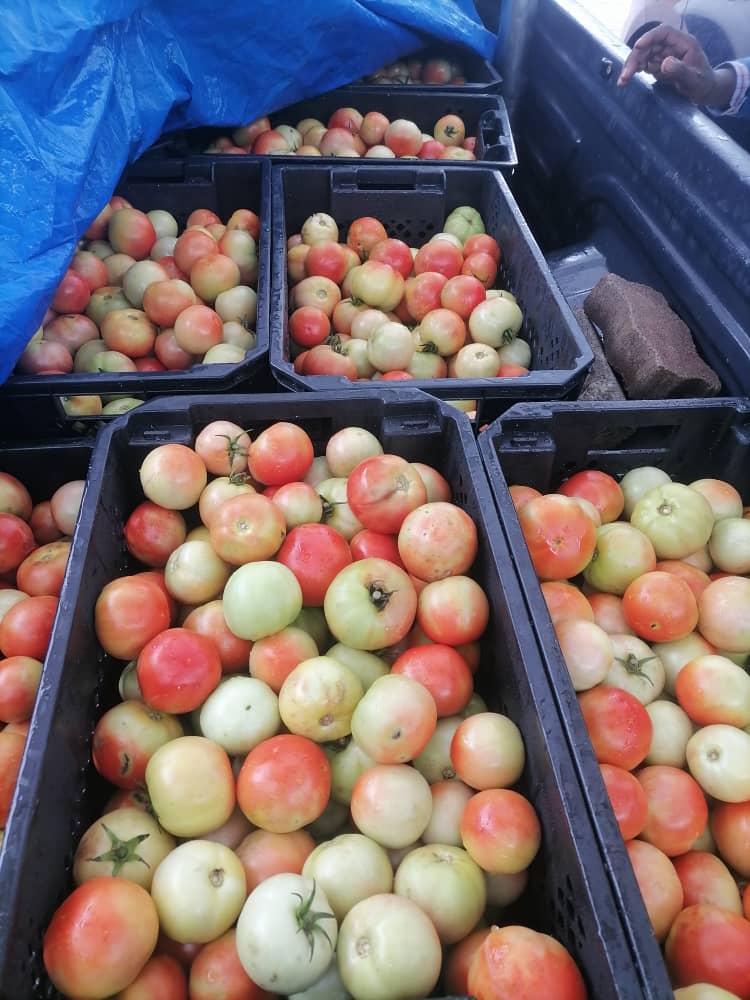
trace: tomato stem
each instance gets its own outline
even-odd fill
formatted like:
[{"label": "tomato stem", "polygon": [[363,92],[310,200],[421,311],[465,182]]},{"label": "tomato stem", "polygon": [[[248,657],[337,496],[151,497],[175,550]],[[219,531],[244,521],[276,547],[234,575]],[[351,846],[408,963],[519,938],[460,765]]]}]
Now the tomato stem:
[{"label": "tomato stem", "polygon": [[653,687],[653,680],[643,669],[643,665],[652,660],[656,659],[655,655],[648,656],[638,659],[635,654],[631,652],[622,657],[616,657],[617,661],[622,665],[628,674],[646,679]]},{"label": "tomato stem", "polygon": [[390,598],[395,591],[386,591],[383,581],[375,581],[368,585],[368,590],[370,599],[377,611],[383,611],[386,607]]},{"label": "tomato stem", "polygon": [[111,875],[115,877],[119,875],[124,865],[133,862],[140,862],[150,869],[150,865],[137,852],[138,846],[149,837],[148,833],[136,835],[128,840],[123,840],[113,831],[102,822],[101,825],[110,840],[110,846],[109,850],[86,860],[101,863],[112,862],[113,866]]},{"label": "tomato stem", "polygon": [[315,946],[315,931],[319,931],[324,936],[333,951],[333,944],[327,931],[321,925],[321,921],[325,919],[336,919],[333,913],[325,911],[316,911],[311,909],[316,890],[316,884],[313,879],[313,887],[309,896],[305,899],[299,892],[292,892],[300,901],[300,905],[296,908],[295,913],[298,924],[298,930],[304,933],[310,949],[310,962],[313,958]]}]

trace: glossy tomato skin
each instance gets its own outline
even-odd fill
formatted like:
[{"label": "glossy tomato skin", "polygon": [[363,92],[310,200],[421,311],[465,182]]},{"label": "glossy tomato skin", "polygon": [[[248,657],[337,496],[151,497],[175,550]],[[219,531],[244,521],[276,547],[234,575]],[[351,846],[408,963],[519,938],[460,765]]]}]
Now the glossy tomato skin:
[{"label": "glossy tomato skin", "polygon": [[679,987],[699,982],[709,982],[743,998],[750,996],[750,922],[735,913],[707,904],[695,904],[682,910],[672,925],[666,944],[666,961],[673,983]]},{"label": "glossy tomato skin", "polygon": [[635,776],[622,768],[607,764],[600,764],[601,773],[623,840],[628,841],[639,835],[645,826],[648,815],[648,803],[644,789]]},{"label": "glossy tomato skin", "polygon": [[512,925],[504,927],[492,927],[472,959],[468,972],[468,991],[483,1000],[505,1000],[511,996],[516,1000],[533,1000],[550,995],[552,983],[555,1000],[587,1000],[587,992],[581,973],[568,952],[556,939],[525,927]]},{"label": "glossy tomato skin", "polygon": [[188,1000],[188,986],[186,973],[176,958],[165,954],[159,954],[151,957],[134,981],[117,995],[117,1000]]},{"label": "glossy tomato skin", "polygon": [[601,685],[579,694],[578,700],[597,760],[601,764],[612,764],[628,771],[633,769],[645,759],[651,742],[653,727],[650,716],[643,705],[631,694],[619,688]]},{"label": "glossy tomato skin", "polygon": [[290,569],[297,579],[302,590],[304,607],[322,607],[326,592],[331,582],[341,570],[353,561],[347,540],[337,531],[325,524],[302,524],[292,529],[276,554],[276,559]]},{"label": "glossy tomato skin", "polygon": [[418,472],[403,458],[393,455],[378,455],[364,460],[352,471],[347,481],[347,499],[350,507],[364,527],[390,534],[397,532],[409,512],[427,502],[426,487]]},{"label": "glossy tomato skin", "polygon": [[329,800],[331,781],[331,769],[323,750],[310,739],[290,734],[282,734],[263,741],[248,754],[237,778],[237,798],[239,806],[251,823],[267,831],[280,833],[298,830],[320,816]]},{"label": "glossy tomato skin", "polygon": [[304,479],[313,461],[314,451],[312,443],[306,432],[296,425],[285,422],[276,422],[253,441],[248,452],[248,467],[253,478],[265,485],[277,486]]},{"label": "glossy tomato skin", "polygon": [[705,827],[708,820],[708,807],[703,793],[697,782],[684,770],[664,765],[653,765],[639,770],[637,777],[646,794],[648,805],[648,817],[640,837],[657,847],[670,857],[687,852]]},{"label": "glossy tomato skin", "polygon": [[409,648],[401,654],[391,668],[393,674],[403,674],[419,682],[430,692],[436,704],[438,717],[456,715],[464,708],[470,697],[473,689],[473,677],[464,657],[450,646],[435,644],[428,644]]},{"label": "glossy tomato skin", "polygon": [[572,476],[560,486],[559,491],[562,495],[581,497],[590,501],[596,507],[600,514],[602,523],[606,523],[616,520],[622,512],[624,505],[624,496],[618,482],[611,476],[598,470],[589,469],[581,471]]},{"label": "glossy tomato skin", "polygon": [[126,521],[124,531],[126,545],[131,554],[146,566],[161,568],[165,566],[171,552],[185,541],[187,531],[184,518],[179,511],[170,510],[146,500],[135,508]]},{"label": "glossy tomato skin", "polygon": [[590,561],[596,547],[596,524],[572,498],[548,494],[541,497],[531,499],[521,507],[518,513],[519,522],[537,575],[543,580],[554,580],[569,579],[581,572]]},{"label": "glossy tomato skin", "polygon": [[371,557],[385,559],[404,569],[399,553],[396,535],[386,534],[368,529],[362,529],[353,536],[349,543],[349,547],[354,561]]},{"label": "glossy tomato skin", "polygon": [[154,581],[143,577],[129,576],[110,581],[102,590],[95,605],[95,628],[98,640],[107,653],[119,659],[126,660],[134,659],[150,639],[169,627],[172,618],[167,597]]},{"label": "glossy tomato skin", "polygon": [[185,628],[172,628],[160,633],[145,646],[138,656],[137,665],[138,682],[146,703],[156,710],[176,714],[187,713],[199,707],[218,684],[222,673],[221,660],[216,646],[210,638]]},{"label": "glossy tomato skin", "polygon": [[684,579],[670,573],[652,571],[643,574],[629,584],[623,595],[623,612],[630,628],[640,637],[649,642],[662,642],[673,641],[683,638],[694,630],[698,622],[698,606],[693,592]]},{"label": "glossy tomato skin", "polygon": [[157,941],[159,925],[155,906],[148,891],[128,880],[107,876],[92,879],[75,889],[55,912],[44,936],[43,957],[46,970],[56,988],[68,996],[83,998],[101,998],[110,996],[127,987],[140,972],[152,954]]},{"label": "glossy tomato skin", "polygon": [[21,601],[11,607],[5,614],[0,622],[0,650],[6,657],[15,655],[28,656],[43,662],[46,653],[58,604],[58,598],[54,596],[33,596]]}]

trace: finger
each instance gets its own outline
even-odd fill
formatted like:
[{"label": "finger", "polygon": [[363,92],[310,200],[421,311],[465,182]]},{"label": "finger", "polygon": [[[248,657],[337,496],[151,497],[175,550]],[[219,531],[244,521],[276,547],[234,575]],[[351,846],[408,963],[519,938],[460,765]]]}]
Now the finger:
[{"label": "finger", "polygon": [[685,63],[671,57],[668,57],[663,61],[658,78],[668,83],[683,96],[696,103],[700,103],[707,91],[707,85],[703,75]]},{"label": "finger", "polygon": [[647,64],[647,55],[633,50],[629,55],[623,65],[618,81],[618,86],[623,87],[631,80],[635,73],[644,70]]}]

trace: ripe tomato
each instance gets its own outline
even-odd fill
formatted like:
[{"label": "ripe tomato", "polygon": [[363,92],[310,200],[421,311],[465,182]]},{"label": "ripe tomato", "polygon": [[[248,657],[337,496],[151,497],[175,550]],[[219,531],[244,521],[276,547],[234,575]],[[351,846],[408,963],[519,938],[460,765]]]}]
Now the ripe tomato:
[{"label": "ripe tomato", "polygon": [[160,568],[165,566],[170,554],[185,540],[187,530],[184,518],[178,511],[169,510],[149,501],[144,501],[133,510],[125,523],[124,530],[125,542],[129,552],[138,560],[148,566]]},{"label": "ripe tomato", "polygon": [[353,561],[374,557],[387,560],[404,569],[398,548],[397,539],[394,535],[386,534],[368,529],[362,529],[351,538],[349,546]]},{"label": "ripe tomato", "polygon": [[183,714],[198,708],[218,684],[222,674],[221,661],[216,646],[210,638],[184,628],[172,628],[162,632],[147,643],[138,655],[137,666],[138,682],[145,702],[154,709],[175,714]]},{"label": "ripe tomato", "polygon": [[[289,329],[292,340],[297,344],[303,347],[313,347],[323,343],[330,334],[331,330],[331,321],[328,315],[321,309],[316,306],[302,306],[291,313],[289,320]],[[336,307],[337,311],[341,303]]]},{"label": "ripe tomato", "polygon": [[678,702],[693,722],[700,726],[715,724],[726,724],[743,728],[750,725],[750,678],[744,670],[726,657],[711,654],[690,660],[680,671],[675,682],[675,692]]},{"label": "ripe tomato", "polygon": [[229,630],[224,617],[222,600],[214,600],[194,608],[182,622],[184,628],[198,633],[212,640],[216,647],[221,661],[222,672],[226,674],[246,669],[252,643],[236,636]]},{"label": "ripe tomato", "polygon": [[750,996],[750,922],[735,913],[707,904],[697,904],[685,908],[676,918],[669,933],[665,948],[667,966],[674,984],[678,986],[701,982],[711,983],[741,997]]},{"label": "ripe tomato", "polygon": [[[108,654],[119,659],[126,660],[134,659],[151,639],[169,627],[171,616],[168,600],[161,588],[153,580],[140,576],[126,576],[112,581],[103,588],[96,602],[94,616],[97,639]],[[0,624],[0,639],[2,634],[2,624]]]},{"label": "ripe tomato", "polygon": [[[520,778],[525,762],[525,753],[522,736],[516,725],[506,716],[492,712],[480,712],[466,718],[457,727],[450,743],[450,758],[458,778],[475,790],[510,787]],[[441,647],[418,647],[427,650]]]},{"label": "ripe tomato", "polygon": [[278,486],[304,479],[312,464],[314,453],[313,445],[308,434],[301,428],[294,424],[286,422],[276,422],[257,436],[250,446],[248,453],[248,466],[250,473],[255,480],[266,485]]},{"label": "ripe tomato", "polygon": [[352,511],[364,527],[387,533],[394,533],[398,531],[408,513],[426,502],[426,489],[419,473],[404,459],[394,455],[378,455],[361,462],[350,474],[347,483],[347,500]]},{"label": "ripe tomato", "polygon": [[456,944],[448,953],[445,960],[444,970],[445,990],[452,995],[465,995],[469,993],[468,982],[468,971],[474,956],[490,932],[489,928],[481,927],[470,934]]},{"label": "ripe tomato", "polygon": [[718,648],[730,652],[740,653],[750,649],[750,579],[738,576],[726,576],[712,582],[702,593],[698,601],[699,615],[698,627],[703,638]]},{"label": "ripe tomato", "polygon": [[448,240],[438,239],[424,244],[418,251],[414,260],[414,271],[417,276],[428,271],[443,275],[447,280],[462,274],[463,258],[461,251]]},{"label": "ripe tomato", "polygon": [[348,544],[341,534],[325,524],[302,524],[291,530],[276,555],[277,561],[287,566],[295,575],[302,589],[304,606],[322,607],[327,589],[338,573],[353,561]]},{"label": "ripe tomato", "polygon": [[110,218],[108,226],[108,241],[116,253],[125,253],[137,260],[141,260],[147,257],[153,245],[156,241],[156,234],[153,224],[146,214],[132,207],[123,207],[115,211]]},{"label": "ripe tomato", "polygon": [[352,222],[349,228],[347,236],[347,243],[359,256],[362,261],[367,260],[371,251],[376,244],[388,238],[387,233],[381,222],[371,217],[359,217]]},{"label": "ripe tomato", "polygon": [[204,355],[210,348],[222,343],[223,337],[223,324],[220,316],[209,306],[201,304],[190,305],[180,313],[175,321],[173,329],[176,343],[182,350],[190,354],[200,356]]},{"label": "ripe tomato", "polygon": [[534,808],[525,797],[509,789],[487,789],[476,793],[466,804],[460,823],[461,838],[467,851],[483,870],[490,873],[514,874],[527,869],[538,852],[541,842],[541,828]]},{"label": "ripe tomato", "polygon": [[315,848],[315,842],[310,834],[302,829],[284,833],[274,833],[259,828],[248,833],[235,850],[245,870],[248,895],[259,884],[270,876],[285,872],[301,874],[306,860]]},{"label": "ripe tomato", "polygon": [[501,1000],[512,995],[517,1000],[532,1000],[545,995],[553,982],[555,1000],[586,1000],[587,992],[581,973],[568,952],[556,939],[525,927],[512,925],[501,927],[493,926],[474,955],[469,966],[467,985],[468,991],[485,1000]]},{"label": "ripe tomato", "polygon": [[32,530],[25,520],[11,513],[0,513],[0,573],[4,574],[15,570],[36,547],[36,543]]},{"label": "ripe tomato", "polygon": [[167,954],[155,954],[149,960],[134,981],[117,995],[118,1000],[176,1000],[186,1000],[188,986],[186,973],[177,959]]},{"label": "ripe tomato", "polygon": [[602,523],[606,523],[617,520],[622,512],[624,504],[624,496],[620,487],[616,480],[607,474],[598,470],[589,469],[578,472],[565,481],[559,488],[558,492],[567,496],[578,496],[589,500],[599,511]]},{"label": "ripe tomato", "polygon": [[351,732],[358,746],[373,760],[380,764],[401,764],[414,759],[424,749],[434,732],[437,719],[436,704],[428,689],[410,676],[396,672],[377,678],[369,687],[355,707],[351,720]]},{"label": "ripe tomato", "polygon": [[58,605],[58,598],[54,596],[32,596],[18,602],[8,609],[0,622],[0,651],[5,656],[29,656],[42,662],[45,658]]},{"label": "ripe tomato", "polygon": [[687,853],[674,859],[673,864],[683,887],[685,907],[700,903],[707,903],[739,914],[743,912],[739,889],[733,875],[725,864],[714,854],[703,851],[692,850]]},{"label": "ripe tomato", "polygon": [[596,544],[596,526],[575,501],[566,497],[548,494],[528,501],[519,510],[518,517],[535,571],[541,580],[570,579],[582,571],[592,558]]},{"label": "ripe tomato", "polygon": [[594,622],[594,612],[588,599],[577,587],[565,581],[546,581],[541,584],[541,590],[553,625],[557,626],[560,622],[567,620],[581,620]]},{"label": "ripe tomato", "polygon": [[239,958],[236,943],[236,930],[232,928],[218,938],[203,946],[191,963],[189,975],[189,992],[190,1000],[272,1000],[273,995],[255,984],[246,973]]},{"label": "ripe tomato", "polygon": [[465,320],[469,318],[475,307],[486,298],[485,285],[474,276],[465,274],[461,274],[450,278],[443,287],[440,296],[441,305],[445,308],[453,311]]},{"label": "ripe tomato", "polygon": [[329,763],[321,748],[306,737],[290,734],[282,734],[263,741],[248,754],[237,777],[237,798],[239,806],[250,822],[264,830],[281,833],[297,830],[318,818],[324,810],[330,794],[331,774]]},{"label": "ripe tomato", "polygon": [[427,584],[418,596],[417,622],[428,637],[434,642],[455,646],[476,640],[483,634],[489,619],[489,603],[483,590],[472,578],[464,576],[454,576]]},{"label": "ripe tomato", "polygon": [[65,574],[71,543],[66,541],[56,541],[38,547],[27,556],[17,569],[16,576],[16,586],[30,596],[59,596]]},{"label": "ripe tomato", "polygon": [[68,996],[106,997],[126,988],[141,971],[154,950],[158,936],[159,922],[155,906],[148,892],[129,880],[115,877],[100,877],[88,881],[74,890],[55,912],[44,936],[43,957],[46,970],[55,987]]},{"label": "ripe tomato", "polygon": [[251,675],[265,682],[274,692],[278,693],[285,679],[299,663],[318,655],[318,648],[313,638],[306,632],[294,626],[289,626],[274,634],[260,639],[252,645],[249,656],[249,669]]},{"label": "ripe tomato", "polygon": [[607,764],[600,764],[601,774],[622,836],[625,842],[638,836],[646,824],[648,813],[648,803],[645,791],[635,776],[619,767]]},{"label": "ripe tomato", "polygon": [[92,744],[92,758],[97,771],[110,782],[120,788],[133,789],[143,785],[148,761],[155,751],[167,742],[183,735],[183,727],[178,719],[149,707],[137,700],[128,700],[117,704],[102,715],[95,727]]},{"label": "ripe tomato", "polygon": [[11,731],[6,727],[0,733],[0,822],[4,828],[7,823],[15,787],[23,756],[25,744],[25,735],[19,732]]},{"label": "ripe tomato", "polygon": [[704,794],[695,779],[681,769],[659,765],[653,765],[640,770],[637,777],[645,792],[648,804],[648,818],[640,835],[642,839],[657,847],[670,857],[686,853],[705,827],[708,820],[708,809]]},{"label": "ripe tomato", "polygon": [[343,246],[335,241],[321,241],[312,246],[305,258],[305,270],[307,276],[324,276],[338,285],[342,282],[348,270],[347,256]]},{"label": "ripe tomato", "polygon": [[423,144],[422,133],[418,126],[413,121],[402,119],[398,119],[391,122],[385,130],[383,141],[385,145],[393,151],[397,157],[408,156],[417,156]]},{"label": "ripe tomato", "polygon": [[423,273],[407,279],[404,288],[404,294],[408,311],[411,317],[420,323],[430,311],[441,308],[441,298],[442,290],[448,280],[444,274],[432,271]]},{"label": "ripe tomato", "polygon": [[428,644],[412,647],[401,654],[391,668],[393,674],[403,674],[421,683],[431,694],[436,704],[438,717],[448,716],[457,714],[466,706],[473,689],[473,676],[465,660],[453,647],[437,644]]},{"label": "ripe tomato", "polygon": [[[51,303],[51,308],[60,313],[70,314],[83,312],[89,301],[91,290],[88,282],[85,277],[69,267],[57,288]],[[106,284],[105,280],[102,284]]]},{"label": "ripe tomato", "polygon": [[618,766],[629,772],[644,760],[649,749],[653,730],[651,719],[645,707],[631,694],[619,688],[604,685],[600,685],[578,695],[578,701],[598,763]]},{"label": "ripe tomato", "polygon": [[673,574],[656,571],[651,571],[643,574],[629,584],[623,595],[622,609],[628,624],[638,636],[648,641],[661,642],[677,640],[686,636],[693,631],[698,623],[698,606],[692,591],[685,581]]},{"label": "ripe tomato", "polygon": [[711,832],[721,856],[732,869],[741,877],[745,879],[750,878],[750,801],[736,803],[717,802],[712,811],[710,823]]},{"label": "ripe tomato", "polygon": [[495,238],[487,234],[473,234],[465,241],[463,249],[465,258],[475,253],[486,253],[493,257],[495,261],[499,263],[501,256],[500,248]]},{"label": "ripe tomato", "polygon": [[37,659],[26,656],[13,656],[0,660],[0,722],[5,723],[25,722],[30,718],[33,710],[42,670],[42,663]]},{"label": "ripe tomato", "polygon": [[211,544],[218,557],[235,566],[250,562],[269,559],[277,553],[286,535],[286,522],[280,509],[267,497],[256,493],[243,493],[219,504],[211,518],[209,529]]},{"label": "ripe tomato", "polygon": [[627,842],[626,847],[644,902],[655,935],[660,942],[664,940],[683,905],[684,894],[681,883],[671,860],[660,850],[649,843],[637,839]]},{"label": "ripe tomato", "polygon": [[374,245],[369,255],[369,260],[382,262],[389,265],[395,270],[401,273],[404,278],[408,278],[413,271],[413,260],[411,252],[407,244],[398,239],[387,238]]}]

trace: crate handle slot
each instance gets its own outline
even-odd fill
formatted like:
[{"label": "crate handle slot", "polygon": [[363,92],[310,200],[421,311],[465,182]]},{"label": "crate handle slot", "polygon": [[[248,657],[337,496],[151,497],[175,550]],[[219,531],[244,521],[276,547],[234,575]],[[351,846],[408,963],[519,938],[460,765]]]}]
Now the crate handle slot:
[{"label": "crate handle slot", "polygon": [[350,168],[334,169],[331,176],[331,194],[350,194],[355,191],[392,193],[396,194],[400,192],[407,194],[424,191],[441,194],[445,193],[445,174],[440,168],[415,169],[405,170],[401,168],[371,168],[358,166]]}]

